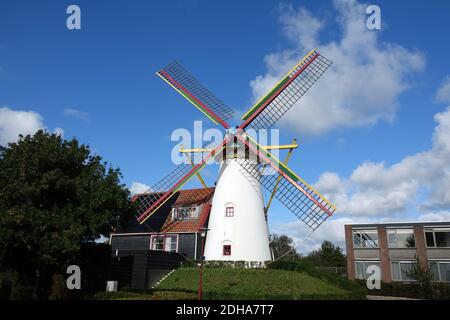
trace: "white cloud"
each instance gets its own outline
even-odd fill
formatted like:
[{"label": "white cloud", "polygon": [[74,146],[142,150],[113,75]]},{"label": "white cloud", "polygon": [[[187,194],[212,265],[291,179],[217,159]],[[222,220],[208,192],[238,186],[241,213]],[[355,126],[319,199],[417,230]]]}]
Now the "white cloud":
[{"label": "white cloud", "polygon": [[[444,111],[435,115],[436,126],[433,135],[431,149],[404,158],[399,162],[389,166],[384,163],[365,162],[357,167],[348,178],[342,178],[337,173],[327,172],[322,174],[314,185],[335,203],[339,209],[339,213],[357,216],[393,217],[392,215],[406,210],[410,204],[426,212],[450,207],[450,106]],[[427,198],[421,202],[417,202],[418,192],[425,189]]]},{"label": "white cloud", "polygon": [[311,231],[304,223],[299,220],[285,223],[276,223],[270,232],[281,234],[285,234],[289,236],[293,239],[298,251],[303,254],[306,254],[319,248],[323,241],[327,240],[332,242],[340,247],[345,251],[345,236],[344,227],[346,224],[363,223],[368,223],[376,221],[374,219],[363,219],[352,217],[332,217],[324,223],[312,234]]},{"label": "white cloud", "polygon": [[[329,240],[345,248],[344,225],[354,223],[367,223],[405,221],[450,221],[450,107],[434,116],[436,123],[431,140],[432,144],[431,149],[406,156],[400,161],[391,165],[387,165],[383,162],[376,163],[367,161],[358,166],[348,177],[342,177],[338,173],[330,172],[323,173],[314,186],[338,207],[336,215],[327,221],[309,238],[311,231],[300,221],[284,223],[276,223],[271,231],[286,234],[301,242],[298,249],[304,253],[317,249],[324,240]],[[419,214],[411,215],[410,209],[415,207]]]},{"label": "white cloud", "polygon": [[61,128],[58,127],[54,129],[53,132],[53,133],[58,135],[62,137],[64,136],[64,130]]},{"label": "white cloud", "polygon": [[40,129],[45,129],[41,115],[33,111],[14,110],[4,107],[0,109],[0,145],[4,146],[11,142],[16,142],[19,138],[19,134],[26,135],[33,134]]},{"label": "white cloud", "polygon": [[423,221],[428,221],[426,222],[435,221],[450,221],[450,211],[438,211],[436,212],[432,212],[420,215],[418,219],[418,220]]},{"label": "white cloud", "polygon": [[138,182],[134,181],[129,189],[131,194],[133,195],[143,193],[149,190],[150,188],[150,187],[142,183]]},{"label": "white cloud", "polygon": [[88,121],[89,119],[89,113],[73,108],[66,108],[64,111],[64,115],[71,117],[77,118],[84,121]]},{"label": "white cloud", "polygon": [[450,77],[447,76],[445,80],[442,83],[440,87],[437,92],[436,96],[436,100],[439,102],[446,102],[450,103]]},{"label": "white cloud", "polygon": [[[5,146],[9,143],[17,142],[21,133],[23,136],[32,135],[41,129],[45,131],[49,129],[44,125],[43,118],[39,113],[32,111],[15,110],[5,107],[0,108],[0,145]],[[52,131],[62,137],[65,131],[61,128],[57,127]]]},{"label": "white cloud", "polygon": [[324,42],[319,41],[319,33],[325,23],[303,8],[295,10],[293,6],[281,6],[280,22],[286,35],[294,43],[294,48],[270,54],[265,57],[266,73],[255,78],[250,84],[254,101],[264,94],[307,52],[316,47],[323,55],[335,62],[319,81],[299,103],[291,109],[290,116],[285,116],[282,121],[299,131],[308,134],[321,134],[337,128],[371,125],[381,120],[392,121],[396,113],[399,95],[408,88],[407,76],[424,69],[425,59],[421,53],[406,49],[397,44],[379,41],[379,32],[366,29],[366,15],[365,10],[367,6],[354,1],[334,1],[334,6],[337,12],[337,22],[342,33],[341,38],[336,41]]}]

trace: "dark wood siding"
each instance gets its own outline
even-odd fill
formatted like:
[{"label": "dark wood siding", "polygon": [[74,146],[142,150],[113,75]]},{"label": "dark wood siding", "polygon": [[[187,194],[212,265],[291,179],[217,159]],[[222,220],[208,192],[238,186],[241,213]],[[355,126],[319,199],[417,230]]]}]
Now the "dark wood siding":
[{"label": "dark wood siding", "polygon": [[195,254],[195,238],[196,238],[194,233],[191,233],[187,234],[179,234],[178,241],[178,253],[190,259],[196,259]]},{"label": "dark wood siding", "polygon": [[127,235],[125,236],[112,236],[111,241],[111,247],[113,254],[117,250],[150,250],[150,235]]},{"label": "dark wood siding", "polygon": [[178,253],[173,253],[161,251],[145,250],[119,250],[118,256],[112,255],[111,271],[110,280],[118,280],[119,288],[130,287],[134,289],[149,289],[166,274],[172,270],[178,268],[183,259]]}]

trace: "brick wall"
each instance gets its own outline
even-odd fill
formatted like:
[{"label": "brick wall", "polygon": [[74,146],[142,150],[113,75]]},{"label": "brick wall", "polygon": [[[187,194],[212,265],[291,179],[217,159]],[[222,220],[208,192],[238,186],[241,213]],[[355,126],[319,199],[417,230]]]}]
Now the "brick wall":
[{"label": "brick wall", "polygon": [[353,280],[356,278],[355,266],[354,255],[353,241],[352,230],[352,226],[350,225],[345,225],[346,250],[347,260],[347,271],[348,279]]},{"label": "brick wall", "polygon": [[423,227],[421,226],[415,226],[414,229],[414,235],[415,239],[416,251],[417,256],[419,259],[423,268],[427,268],[428,263],[428,259],[426,246],[426,242],[424,234]]},{"label": "brick wall", "polygon": [[380,254],[381,280],[384,282],[388,283],[392,281],[391,272],[390,257],[389,252],[387,235],[386,228],[384,227],[379,227],[378,230],[378,238]]}]

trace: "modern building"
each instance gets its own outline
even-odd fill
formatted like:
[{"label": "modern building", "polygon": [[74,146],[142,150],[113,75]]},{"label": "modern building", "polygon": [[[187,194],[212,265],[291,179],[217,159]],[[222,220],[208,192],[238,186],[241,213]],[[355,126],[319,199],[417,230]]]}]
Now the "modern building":
[{"label": "modern building", "polygon": [[433,274],[435,281],[450,282],[450,222],[422,222],[420,223],[394,223],[372,224],[361,224],[345,225],[347,260],[347,271],[349,279],[367,279],[367,266],[374,265],[379,266],[381,271],[381,281],[386,282],[398,281],[405,282],[415,281],[410,276],[412,266],[418,259],[423,266],[428,266]]}]

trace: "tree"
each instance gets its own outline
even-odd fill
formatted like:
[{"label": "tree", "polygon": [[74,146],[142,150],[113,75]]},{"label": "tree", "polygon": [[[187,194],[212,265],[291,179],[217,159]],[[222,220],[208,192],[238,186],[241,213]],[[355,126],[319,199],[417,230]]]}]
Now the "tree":
[{"label": "tree", "polygon": [[286,256],[286,257],[293,258],[298,258],[299,254],[297,252],[295,248],[293,239],[286,235],[271,234],[269,238],[270,243],[270,247],[272,248],[275,259],[289,252]]},{"label": "tree", "polygon": [[130,201],[129,191],[120,182],[121,174],[119,168],[112,168],[97,155],[92,155],[88,146],[81,144],[75,139],[68,141],[63,139],[58,135],[40,131],[33,136],[20,137],[18,143],[11,143],[5,148],[0,146],[0,269],[17,270],[21,277],[34,285],[34,289],[42,289],[42,279],[51,277],[56,272],[65,272],[65,268],[79,257],[81,243],[92,241],[102,236],[107,236],[119,224],[125,223],[133,215],[133,207]]},{"label": "tree", "polygon": [[325,267],[346,267],[346,258],[342,251],[341,247],[334,245],[331,241],[325,240],[321,245],[320,249],[313,251],[306,257],[304,259],[314,266]]},{"label": "tree", "polygon": [[433,291],[432,281],[434,280],[434,276],[426,261],[422,261],[416,254],[415,261],[412,265],[410,272],[407,273],[407,275],[417,281],[420,289],[422,298],[431,299],[433,298]]}]

